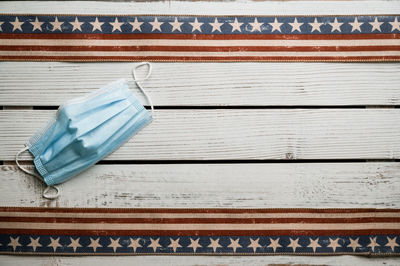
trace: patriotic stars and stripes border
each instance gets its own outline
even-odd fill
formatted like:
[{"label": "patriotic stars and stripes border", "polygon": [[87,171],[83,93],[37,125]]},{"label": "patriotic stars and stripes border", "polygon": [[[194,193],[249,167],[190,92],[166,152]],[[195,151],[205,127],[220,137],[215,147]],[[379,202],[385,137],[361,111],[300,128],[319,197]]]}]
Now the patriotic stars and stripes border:
[{"label": "patriotic stars and stripes border", "polygon": [[143,254],[201,254],[258,255],[288,254],[293,255],[340,255],[344,254],[359,255],[399,255],[400,244],[400,236],[377,235],[371,236],[345,236],[337,237],[321,236],[317,237],[293,236],[220,236],[213,237],[203,236],[158,236],[153,237],[147,236],[67,236],[53,235],[49,236],[37,235],[0,235],[0,254],[17,254],[21,253],[73,255],[88,255]]},{"label": "patriotic stars and stripes border", "polygon": [[254,34],[357,34],[366,33],[400,33],[400,15],[374,16],[279,16],[266,17],[224,16],[219,17],[209,16],[159,16],[143,15],[135,16],[77,15],[12,15],[0,14],[0,32],[7,33],[106,33],[114,34],[129,33],[161,33],[184,34],[239,34],[243,33]]},{"label": "patriotic stars and stripes border", "polygon": [[128,15],[22,15],[0,14],[0,60],[85,61],[138,61],[142,60],[157,61],[400,61],[400,15],[316,16],[212,16]]},{"label": "patriotic stars and stripes border", "polygon": [[338,255],[342,254],[388,256],[400,256],[400,209],[394,209],[138,209],[38,208],[0,207],[0,254],[8,254],[109,255],[170,254],[261,255],[291,254],[296,255]]}]

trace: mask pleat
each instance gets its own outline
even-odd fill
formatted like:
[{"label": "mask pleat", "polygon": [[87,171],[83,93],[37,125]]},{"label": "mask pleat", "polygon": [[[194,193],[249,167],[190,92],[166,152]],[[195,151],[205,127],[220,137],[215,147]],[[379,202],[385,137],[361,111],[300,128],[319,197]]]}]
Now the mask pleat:
[{"label": "mask pleat", "polygon": [[84,170],[115,150],[152,119],[151,115],[140,103],[130,90],[126,82],[120,81],[108,85],[90,95],[71,101],[59,108],[55,122],[35,139],[29,150],[35,150],[35,163],[36,167],[48,185],[54,185],[65,181]]},{"label": "mask pleat", "polygon": [[[75,149],[81,149],[77,146],[72,145],[68,147],[65,152],[69,155],[70,159],[65,161],[63,161],[65,154],[52,158],[52,161],[45,167],[52,171],[56,177],[59,170],[72,176],[78,173],[89,165],[96,163],[99,159],[97,158],[106,156],[109,152],[111,146],[118,145],[118,147],[124,143],[130,136],[138,131],[143,125],[141,125],[143,121],[149,119],[149,115],[147,111],[136,113],[138,112],[132,113],[133,110],[127,110],[118,115],[123,115],[127,118],[126,123],[121,123],[115,124],[115,128],[112,128],[107,122],[107,129],[110,129],[110,135],[106,136],[102,139],[99,139],[95,136],[91,136],[88,134],[82,136],[82,142],[87,146],[97,147],[94,153],[88,154],[85,156],[77,156]],[[100,127],[94,130],[98,130],[97,134],[105,131]],[[59,182],[56,178],[54,181]],[[89,133],[95,133],[93,131]]]}]

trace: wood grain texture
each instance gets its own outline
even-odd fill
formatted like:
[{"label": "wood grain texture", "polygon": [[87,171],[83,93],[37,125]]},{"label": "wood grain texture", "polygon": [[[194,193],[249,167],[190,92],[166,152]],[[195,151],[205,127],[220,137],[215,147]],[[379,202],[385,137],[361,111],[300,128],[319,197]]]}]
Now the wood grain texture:
[{"label": "wood grain texture", "polygon": [[3,255],[1,261],[3,266],[13,265],[11,266],[20,265],[40,266],[83,265],[131,265],[152,266],[156,265],[175,266],[187,266],[191,265],[195,266],[204,265],[216,266],[227,265],[254,265],[275,266],[304,265],[315,265],[352,266],[356,265],[369,266],[377,266],[381,265],[390,266],[398,266],[400,261],[396,258],[372,258],[345,256],[322,256],[318,257],[284,256],[202,256],[122,256],[104,257],[100,256],[94,257],[51,257],[39,256],[35,257],[26,255],[17,257],[13,256],[7,256]]},{"label": "wood grain texture", "polygon": [[[373,64],[356,63],[340,64],[318,63],[166,63],[153,63],[153,73],[150,79],[142,84],[157,106],[300,106],[393,105],[400,105],[400,64],[391,63]],[[0,105],[9,106],[57,106],[70,99],[81,96],[117,79],[124,78],[131,79],[131,69],[137,63],[98,63],[20,62],[0,62]],[[139,96],[142,103],[146,102],[139,90],[135,89],[135,94]],[[136,88],[132,81],[131,87]]]},{"label": "wood grain texture", "polygon": [[220,15],[295,15],[310,14],[308,15],[357,14],[396,14],[400,13],[400,5],[395,1],[378,1],[373,1],[298,1],[268,1],[268,3],[260,1],[231,1],[223,3],[219,2],[203,1],[178,1],[156,2],[147,1],[126,3],[85,1],[65,1],[61,2],[55,1],[10,1],[0,2],[0,8],[1,12],[14,13],[49,13],[53,14],[68,13],[91,14],[184,14],[207,15],[213,14]]},{"label": "wood grain texture", "polygon": [[400,208],[400,163],[393,162],[383,163],[370,163],[338,163],[236,164],[146,164],[124,165],[97,165],[60,186],[62,196],[53,202],[40,197],[44,185],[32,177],[25,174],[12,165],[0,165],[0,171],[3,184],[0,188],[0,200],[2,205],[13,206],[108,207],[201,208],[332,208],[366,207],[377,208]]},{"label": "wood grain texture", "polygon": [[[324,163],[256,164],[170,164],[98,165],[62,186],[62,196],[57,202],[44,201],[40,196],[42,186],[10,165],[0,166],[0,201],[1,205],[19,206],[108,207],[302,207],[399,207],[399,162],[384,163],[348,163],[328,164]],[[158,111],[159,118],[118,152],[112,155],[116,159],[135,159],[174,158],[204,159],[209,158],[278,158],[357,158],[362,157],[399,158],[399,121],[398,110],[347,110],[335,109],[307,110],[180,110]],[[254,106],[268,106],[399,105],[399,64],[272,64],[267,63],[225,64],[212,64],[156,63],[151,79],[144,84],[157,106]],[[113,3],[95,2],[0,2],[0,12],[28,13],[177,14],[248,14],[252,15],[347,14],[400,14],[400,6],[397,1],[355,1],[243,2],[216,3],[203,1],[186,3],[177,1]],[[32,63],[0,62],[0,105],[12,106],[47,105],[56,106],[68,99],[83,95],[116,78],[129,77],[132,64],[126,63],[85,64],[67,63]],[[348,256],[316,257],[220,257],[156,256],[134,257],[55,257],[1,256],[0,265],[270,265],[284,264],[339,265],[400,265],[400,258],[363,258]],[[15,151],[52,115],[53,111],[14,111],[0,112],[0,156],[13,161]]]},{"label": "wood grain texture", "polygon": [[[400,158],[400,109],[290,109],[254,110],[246,109],[232,110],[228,109],[208,110],[189,110],[162,110],[156,111],[154,121],[112,154],[105,159],[110,160],[178,160],[269,159],[392,159]],[[54,110],[1,110],[0,115],[0,160],[14,160],[16,152],[21,149],[27,140],[55,114]],[[30,155],[20,158],[31,159]]]}]

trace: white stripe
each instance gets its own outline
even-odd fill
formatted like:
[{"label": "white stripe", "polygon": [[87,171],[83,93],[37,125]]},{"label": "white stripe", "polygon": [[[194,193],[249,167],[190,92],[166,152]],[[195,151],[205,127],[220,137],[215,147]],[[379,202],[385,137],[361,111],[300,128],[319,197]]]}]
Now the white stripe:
[{"label": "white stripe", "polygon": [[22,229],[35,230],[39,229],[54,230],[134,230],[213,230],[244,230],[248,231],[255,230],[370,230],[379,229],[400,230],[400,223],[330,223],[296,223],[274,224],[223,224],[219,223],[213,224],[185,224],[187,223],[175,224],[145,223],[146,224],[130,223],[125,224],[113,223],[41,223],[19,222],[0,222],[0,229]]},{"label": "white stripe", "polygon": [[286,52],[241,52],[243,51],[235,52],[179,52],[157,51],[141,51],[129,52],[109,51],[105,52],[93,51],[73,51],[69,52],[59,51],[0,51],[0,56],[74,56],[87,56],[106,57],[111,56],[134,57],[153,56],[178,57],[208,57],[212,56],[225,57],[248,57],[246,56],[255,57],[268,57],[273,56],[290,57],[294,56],[299,57],[314,57],[337,56],[343,56],[347,57],[352,56],[400,56],[400,51],[364,51],[360,52],[356,51],[342,52],[292,52],[294,51]]},{"label": "white stripe", "polygon": [[17,45],[26,45],[41,46],[45,45],[52,46],[231,46],[284,46],[375,46],[396,45],[400,45],[400,39],[383,39],[339,40],[256,40],[189,40],[167,39],[149,39],[127,40],[101,40],[79,39],[0,39],[0,45],[8,45],[12,46]]},{"label": "white stripe", "polygon": [[221,218],[287,218],[363,218],[373,218],[377,217],[384,218],[400,218],[400,212],[380,212],[350,213],[59,213],[37,212],[0,212],[0,217],[34,217],[69,218],[111,218],[109,219],[118,218],[141,218],[148,219],[155,218],[153,219],[162,218]]}]

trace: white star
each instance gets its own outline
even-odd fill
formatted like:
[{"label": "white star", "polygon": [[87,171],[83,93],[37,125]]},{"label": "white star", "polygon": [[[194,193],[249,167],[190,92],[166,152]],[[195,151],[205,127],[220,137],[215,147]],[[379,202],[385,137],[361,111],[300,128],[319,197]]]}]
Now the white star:
[{"label": "white star", "polygon": [[33,27],[32,31],[33,31],[37,30],[42,31],[42,28],[41,27],[44,22],[39,22],[38,17],[36,17],[34,22],[29,22],[31,23]]},{"label": "white star", "polygon": [[310,238],[310,244],[306,247],[310,247],[312,248],[314,253],[315,253],[317,248],[322,246],[320,244],[319,246],[318,240],[319,242],[319,238],[317,238],[314,240]]},{"label": "white star", "polygon": [[353,250],[354,253],[357,247],[361,247],[362,246],[358,243],[359,239],[360,238],[356,238],[354,241],[351,237],[350,240],[350,244],[347,245],[347,247],[351,247]]},{"label": "white star", "polygon": [[393,22],[388,22],[390,23],[392,27],[391,31],[397,30],[400,31],[400,24],[396,16],[395,19]]},{"label": "white star", "polygon": [[279,247],[283,247],[279,244],[279,238],[278,238],[275,240],[274,241],[271,237],[270,240],[271,243],[266,247],[269,247],[273,249],[274,253],[275,253],[277,248]]},{"label": "white star", "polygon": [[13,22],[11,22],[9,23],[13,25],[13,31],[18,30],[22,31],[22,27],[21,29],[22,24],[26,23],[24,22],[20,22],[18,19],[18,17],[15,17],[15,21]]},{"label": "white star", "polygon": [[300,27],[305,23],[298,23],[297,18],[295,18],[293,23],[287,23],[292,27],[292,31],[290,32],[293,32],[297,30],[297,31],[301,32],[301,31]]},{"label": "white star", "polygon": [[130,26],[131,24],[133,28],[132,27],[132,32],[136,30],[139,30],[137,31],[141,32],[141,25],[145,22],[139,22],[137,17],[136,16],[134,22],[129,22]]},{"label": "white star", "polygon": [[192,27],[192,32],[194,32],[195,30],[199,30],[197,31],[202,32],[201,27],[204,23],[199,23],[196,17],[194,22],[189,22],[189,23],[193,28]]},{"label": "white star", "polygon": [[4,24],[4,22],[2,21],[0,21],[0,33],[2,30],[2,24]]},{"label": "white star", "polygon": [[181,25],[185,23],[181,22],[179,22],[177,18],[175,16],[175,18],[174,22],[169,22],[169,24],[173,27],[171,31],[172,32],[176,30],[179,30],[177,31],[181,32]]},{"label": "white star", "polygon": [[32,247],[35,252],[37,247],[42,247],[42,246],[39,242],[40,238],[38,237],[35,239],[31,237],[30,238],[30,243],[26,246],[28,246]]},{"label": "white star", "polygon": [[50,22],[50,24],[52,24],[53,28],[52,32],[53,31],[59,30],[62,31],[61,26],[64,22],[62,22],[58,21],[58,18],[56,17],[54,22]]},{"label": "white star", "polygon": [[91,243],[87,246],[90,247],[92,247],[94,251],[95,253],[97,249],[98,248],[103,246],[99,244],[99,242],[100,238],[94,239],[90,238]]},{"label": "white star", "polygon": [[214,240],[211,238],[210,237],[211,244],[208,245],[208,247],[212,247],[214,252],[216,252],[217,247],[218,248],[221,248],[222,247],[219,243],[219,238],[218,238],[215,240]]},{"label": "white star", "polygon": [[62,247],[63,246],[59,243],[60,237],[56,239],[53,239],[51,236],[50,239],[51,243],[47,246],[50,247],[54,248],[53,249],[53,252],[55,252],[58,247]]},{"label": "white star", "polygon": [[397,247],[400,245],[396,243],[397,237],[395,237],[392,239],[388,237],[387,236],[388,243],[384,246],[391,247],[392,251],[394,252],[395,247]]},{"label": "white star", "polygon": [[140,247],[141,247],[143,246],[139,243],[140,239],[141,238],[134,239],[130,238],[131,243],[126,247],[130,247],[133,248],[133,251],[136,252],[136,249]]},{"label": "white star", "polygon": [[190,238],[191,244],[187,246],[193,248],[193,251],[196,252],[197,248],[202,248],[202,246],[198,243],[200,238],[196,239],[198,240],[192,240],[194,239]]},{"label": "white star", "polygon": [[225,24],[223,23],[219,23],[216,17],[215,20],[213,23],[208,23],[212,26],[212,30],[211,32],[217,31],[221,32],[221,28],[220,30],[221,25]]},{"label": "white star", "polygon": [[283,23],[279,23],[276,17],[273,23],[267,23],[269,24],[273,27],[272,28],[271,32],[274,32],[276,30],[280,32],[281,32],[281,29],[280,28],[282,24],[285,24]]},{"label": "white star", "polygon": [[352,27],[352,31],[350,32],[353,32],[357,30],[361,32],[360,26],[365,23],[359,23],[357,17],[356,17],[353,23],[349,23]]},{"label": "white star", "polygon": [[123,22],[119,22],[117,17],[116,19],[115,17],[115,21],[114,22],[110,22],[110,23],[113,27],[112,32],[116,31],[117,30],[121,32],[122,32],[121,27],[121,25],[125,24]]},{"label": "white star", "polygon": [[89,22],[93,27],[92,32],[96,30],[100,30],[98,31],[102,32],[102,28],[100,27],[105,23],[103,22],[99,22],[97,16],[94,22]]},{"label": "white star", "polygon": [[379,247],[380,245],[376,243],[377,237],[372,238],[371,236],[370,239],[370,244],[367,246],[370,247],[372,251],[374,251],[375,247]]},{"label": "white star", "polygon": [[239,23],[236,17],[233,23],[229,23],[232,27],[232,32],[236,31],[236,30],[240,32],[241,32],[241,28],[240,28],[243,23]]},{"label": "white star", "polygon": [[239,240],[239,238],[235,240],[234,241],[231,237],[230,240],[230,244],[227,246],[233,249],[233,250],[235,254],[237,248],[242,248],[242,247],[239,243],[240,238]]},{"label": "white star", "polygon": [[259,243],[259,238],[258,238],[255,240],[254,240],[250,238],[250,242],[252,242],[246,247],[250,247],[253,248],[253,252],[257,252],[256,251],[257,248],[261,248],[261,245]]},{"label": "white star", "polygon": [[81,25],[85,23],[83,22],[79,22],[78,18],[76,17],[75,21],[73,22],[69,22],[72,26],[73,24],[73,28],[72,31],[77,30],[82,31],[81,26]]},{"label": "white star", "polygon": [[171,237],[170,240],[170,244],[167,246],[173,248],[173,251],[176,252],[176,250],[179,246],[179,248],[182,247],[179,243],[179,238],[178,238],[175,240],[174,241]]},{"label": "white star", "polygon": [[152,26],[152,31],[159,30],[161,33],[161,26],[163,23],[164,22],[159,22],[156,16],[153,22],[149,22]]},{"label": "white star", "polygon": [[256,17],[255,20],[255,21],[251,23],[248,23],[252,26],[252,30],[250,31],[254,32],[257,31],[261,32],[261,25],[264,23],[259,23]]},{"label": "white star", "polygon": [[72,247],[75,253],[77,251],[75,250],[79,247],[82,247],[79,243],[80,238],[78,237],[75,241],[71,236],[70,239],[71,243],[66,247]]},{"label": "white star", "polygon": [[332,248],[334,252],[336,252],[336,248],[341,246],[339,244],[339,242],[338,244],[339,238],[337,238],[334,240],[330,238],[329,237],[330,244],[326,247],[330,247]]},{"label": "white star", "polygon": [[115,240],[111,238],[110,239],[111,243],[106,247],[112,247],[115,253],[118,247],[122,247],[119,243],[120,238],[118,238]]},{"label": "white star", "polygon": [[373,32],[375,30],[381,31],[381,29],[380,28],[383,23],[384,22],[379,22],[376,17],[375,18],[374,22],[369,22],[369,23],[372,27],[371,32]]},{"label": "white star", "polygon": [[159,238],[155,240],[154,240],[151,238],[150,237],[151,242],[152,243],[147,246],[153,248],[153,251],[156,252],[157,248],[163,247],[159,244],[159,242],[160,238]]},{"label": "white star", "polygon": [[319,23],[317,20],[317,19],[316,17],[313,23],[308,23],[311,27],[312,25],[312,29],[311,32],[312,32],[316,31],[321,32],[320,28],[323,23]]},{"label": "white star", "polygon": [[339,23],[336,17],[335,16],[334,22],[330,23],[329,23],[332,27],[331,32],[334,32],[336,30],[339,32],[341,32],[341,29],[340,28],[343,23]]},{"label": "white star", "polygon": [[22,246],[19,242],[19,238],[20,238],[19,236],[15,238],[11,237],[10,238],[10,243],[7,245],[13,247],[14,252],[15,251],[17,247]]},{"label": "white star", "polygon": [[302,247],[300,246],[302,245],[298,244],[299,238],[298,238],[295,240],[294,240],[290,238],[289,237],[290,243],[288,246],[289,248],[290,246],[293,250],[293,252],[296,252],[296,250],[298,247]]}]

